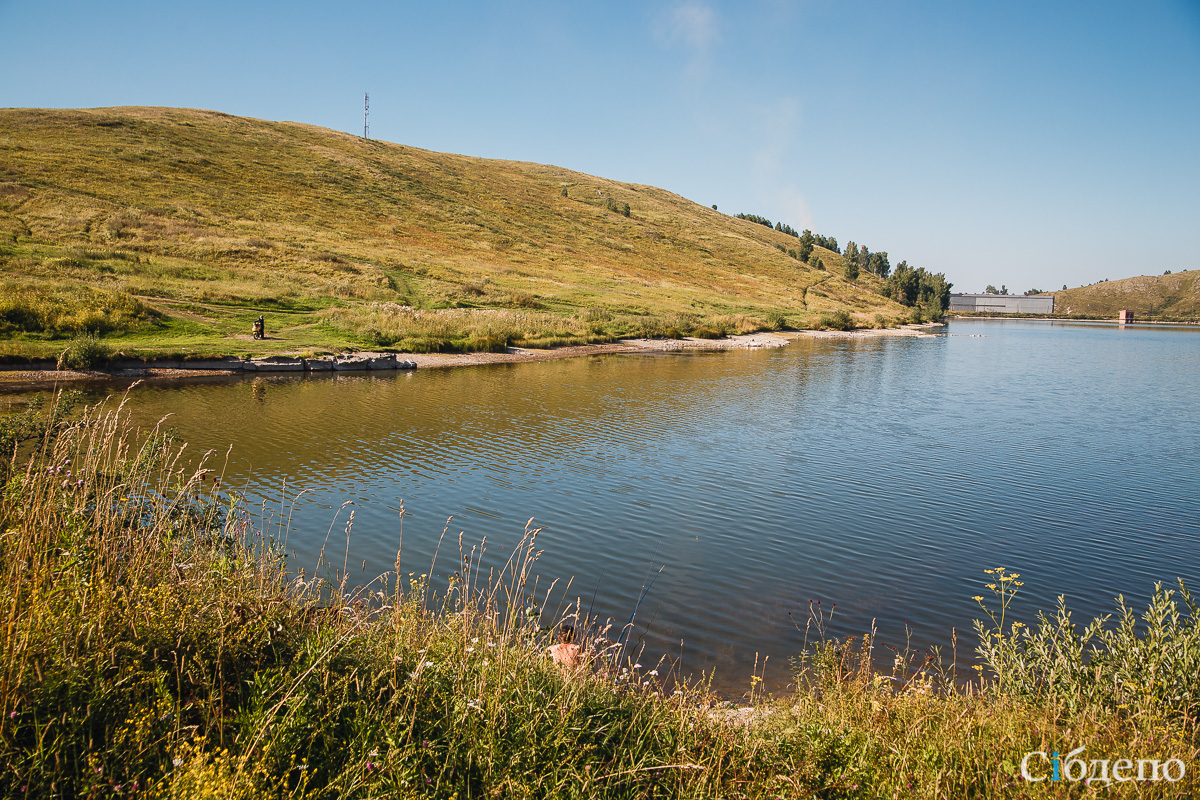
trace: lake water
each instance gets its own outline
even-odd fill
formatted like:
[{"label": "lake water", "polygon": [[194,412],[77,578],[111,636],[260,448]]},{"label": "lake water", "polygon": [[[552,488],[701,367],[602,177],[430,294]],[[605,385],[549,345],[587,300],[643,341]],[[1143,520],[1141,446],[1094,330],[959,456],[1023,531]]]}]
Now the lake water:
[{"label": "lake water", "polygon": [[332,525],[329,549],[341,567],[347,514],[356,512],[349,552],[353,584],[392,568],[400,538],[397,509],[405,504],[402,569],[426,573],[447,518],[453,516],[434,577],[439,582],[456,567],[458,532],[468,548],[486,536],[491,560],[507,557],[531,517],[541,528],[540,591],[558,577],[550,609],[573,599],[620,627],[637,608],[634,641],[646,664],[667,653],[690,675],[715,672],[714,686],[733,696],[747,690],[755,660],[768,655],[767,683],[776,688],[789,682],[787,660],[801,648],[810,599],[835,608],[832,635],[860,634],[876,622],[880,643],[948,646],[957,627],[960,655],[971,652],[985,567],[1006,566],[1025,580],[1016,613],[1027,620],[1064,593],[1078,620],[1112,610],[1116,594],[1143,603],[1156,581],[1200,583],[1200,332],[1198,328],[982,320],[951,322],[947,335],[933,338],[807,339],[770,351],[610,356],[399,374],[225,380],[134,389],[131,402],[139,419],[152,422],[165,414],[193,449],[232,450],[224,484],[276,509],[299,493],[287,545],[310,571]]}]

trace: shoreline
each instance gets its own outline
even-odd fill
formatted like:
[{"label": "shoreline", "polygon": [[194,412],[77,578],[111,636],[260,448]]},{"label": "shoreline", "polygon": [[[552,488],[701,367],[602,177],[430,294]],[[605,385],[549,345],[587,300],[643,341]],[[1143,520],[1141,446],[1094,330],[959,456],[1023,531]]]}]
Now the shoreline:
[{"label": "shoreline", "polygon": [[747,350],[778,348],[800,338],[932,337],[930,330],[945,327],[937,322],[886,329],[858,329],[850,331],[806,330],[739,334],[720,339],[627,339],[609,343],[567,346],[551,349],[510,347],[503,353],[486,352],[441,354],[387,353],[368,351],[311,359],[288,356],[273,356],[247,360],[214,358],[191,362],[168,359],[157,361],[130,361],[109,369],[84,371],[60,370],[49,364],[39,367],[0,365],[0,391],[49,389],[64,383],[108,381],[135,379],[166,381],[187,378],[267,374],[273,377],[294,374],[357,372],[404,371],[533,362],[575,357],[620,354]]},{"label": "shoreline", "polygon": [[1002,320],[1068,322],[1109,324],[1121,327],[1143,325],[1191,326],[1200,325],[1200,321],[1194,320],[1177,320],[1143,319],[1134,318],[1132,322],[1124,323],[1110,317],[1087,317],[1030,315],[1020,314],[998,315],[953,313],[953,317],[949,311],[946,316],[950,319],[963,320]]}]

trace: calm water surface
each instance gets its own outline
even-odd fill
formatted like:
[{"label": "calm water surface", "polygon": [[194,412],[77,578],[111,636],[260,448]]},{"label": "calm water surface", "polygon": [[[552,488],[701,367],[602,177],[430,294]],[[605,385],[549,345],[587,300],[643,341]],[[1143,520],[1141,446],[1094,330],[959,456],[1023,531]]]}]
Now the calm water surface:
[{"label": "calm water surface", "polygon": [[[300,565],[312,566],[332,523],[339,567],[346,547],[341,533],[350,510],[355,512],[349,559],[364,581],[392,567],[400,537],[397,510],[404,503],[403,569],[425,573],[447,518],[468,547],[486,537],[492,558],[506,557],[531,517],[541,528],[540,588],[559,578],[550,607],[580,597],[584,609],[625,624],[649,579],[655,579],[637,610],[635,640],[651,662],[668,653],[690,674],[716,672],[714,685],[733,695],[747,690],[755,659],[769,656],[768,683],[788,682],[787,659],[801,648],[810,599],[836,605],[832,634],[858,634],[876,623],[881,641],[901,645],[909,628],[915,646],[949,645],[952,628],[958,629],[960,653],[974,647],[971,625],[987,567],[1006,565],[1026,581],[1018,613],[1027,618],[1063,593],[1079,617],[1110,611],[1117,593],[1142,603],[1156,581],[1200,583],[1200,329],[1016,321],[956,321],[938,338],[804,339],[775,351],[622,356],[384,375],[242,380],[133,390],[137,418],[150,423],[165,414],[194,449],[231,450],[225,483],[276,509],[300,492],[287,542]],[[443,548],[435,578],[455,570],[457,543]]]}]

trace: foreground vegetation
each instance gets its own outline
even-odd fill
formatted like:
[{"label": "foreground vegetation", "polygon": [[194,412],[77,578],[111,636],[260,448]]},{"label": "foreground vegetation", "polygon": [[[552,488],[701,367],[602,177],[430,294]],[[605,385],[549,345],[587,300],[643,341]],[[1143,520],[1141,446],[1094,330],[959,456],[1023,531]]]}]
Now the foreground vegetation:
[{"label": "foreground vegetation", "polygon": [[[526,579],[536,551],[536,530],[504,565],[486,574],[478,550],[456,554],[447,596],[432,595],[425,575],[408,572],[398,551],[395,571],[366,588],[347,587],[337,558],[316,577],[292,574],[265,529],[256,527],[210,469],[187,465],[182,444],[163,431],[130,432],[119,409],[88,409],[75,416],[60,402],[0,420],[0,445],[17,456],[1,465],[0,566],[4,634],[0,662],[0,794],[12,797],[882,797],[921,798],[1085,796],[1097,789],[1078,782],[1026,782],[1019,775],[1025,753],[1086,751],[1083,759],[1180,759],[1187,769],[1182,780],[1115,784],[1105,789],[1121,796],[1175,796],[1196,790],[1197,610],[1190,597],[1160,592],[1141,627],[1129,612],[1111,634],[1098,627],[1079,634],[1060,613],[1031,630],[1005,617],[1020,576],[994,571],[980,627],[983,678],[962,682],[935,657],[889,653],[886,675],[877,670],[873,639],[826,640],[820,613],[811,618],[811,646],[795,660],[800,689],[771,697],[752,679],[744,710],[635,664],[600,656],[592,669],[566,674],[543,655],[552,618],[530,604]],[[1035,760],[1036,777],[1049,775],[1046,764]]]},{"label": "foreground vegetation", "polygon": [[[832,238],[814,237],[801,245],[795,234],[729,216],[654,187],[610,181],[556,167],[440,154],[303,125],[246,119],[207,111],[128,108],[67,111],[0,109],[0,358],[58,357],[67,339],[86,333],[99,335],[117,352],[179,356],[403,347],[423,351],[495,348],[497,343],[533,346],[601,341],[675,331],[683,335],[818,326],[822,315],[844,310],[861,326],[905,322],[913,313],[885,289],[877,255],[856,278],[859,249],[848,259]],[[250,341],[250,323],[262,312],[268,317],[268,340]],[[377,307],[398,310],[380,324]],[[431,321],[424,312],[456,309]],[[520,316],[497,321],[497,310]]]}]

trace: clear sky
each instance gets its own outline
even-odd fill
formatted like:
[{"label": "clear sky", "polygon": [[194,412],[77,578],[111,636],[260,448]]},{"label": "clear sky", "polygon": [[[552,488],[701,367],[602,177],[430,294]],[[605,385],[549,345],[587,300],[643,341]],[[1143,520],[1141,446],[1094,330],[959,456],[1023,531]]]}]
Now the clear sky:
[{"label": "clear sky", "polygon": [[960,291],[981,291],[988,282],[1015,292],[1200,267],[1200,0],[1053,0],[865,2],[858,0],[648,0],[644,2],[339,2],[0,0],[0,106],[65,108],[137,105],[205,108],[264,119],[298,121],[361,134],[363,93],[371,93],[371,138],[470,155],[549,163],[623,181],[653,184],[732,214],[744,210],[861,245],[945,274]]}]

